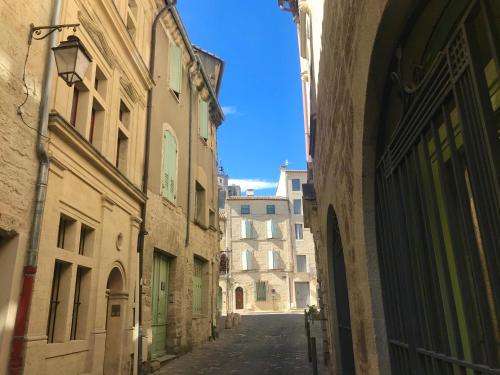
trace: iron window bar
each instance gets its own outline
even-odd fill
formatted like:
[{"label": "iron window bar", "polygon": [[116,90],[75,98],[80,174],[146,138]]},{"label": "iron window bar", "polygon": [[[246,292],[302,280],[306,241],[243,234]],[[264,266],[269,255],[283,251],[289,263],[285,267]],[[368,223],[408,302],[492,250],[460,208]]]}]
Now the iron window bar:
[{"label": "iron window bar", "polygon": [[55,262],[54,271],[50,303],[47,330],[47,340],[50,344],[54,342],[55,328],[57,320],[57,309],[60,302],[59,299],[59,295],[60,283],[62,268],[62,263],[58,261]]},{"label": "iron window bar", "polygon": [[73,309],[71,329],[70,340],[76,340],[77,336],[78,322],[79,314],[79,310],[81,303],[82,303],[80,299],[81,295],[81,283],[82,279],[83,271],[82,267],[78,267],[77,272],[75,286],[75,293],[74,298]]}]

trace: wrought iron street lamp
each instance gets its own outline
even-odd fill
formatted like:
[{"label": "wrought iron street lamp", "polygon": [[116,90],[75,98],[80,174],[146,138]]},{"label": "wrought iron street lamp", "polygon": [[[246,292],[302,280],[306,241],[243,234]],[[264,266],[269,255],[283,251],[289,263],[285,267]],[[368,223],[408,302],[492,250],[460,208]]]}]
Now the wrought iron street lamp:
[{"label": "wrought iron street lamp", "polygon": [[60,43],[57,47],[53,47],[52,49],[54,53],[56,63],[59,77],[61,77],[70,87],[75,83],[83,81],[86,72],[92,60],[85,48],[78,37],[72,35],[67,38],[67,40]]},{"label": "wrought iron street lamp", "polygon": [[[92,60],[90,55],[79,38],[74,35],[70,35],[67,40],[63,41],[57,46],[52,48],[57,66],[58,74],[69,86],[82,81]],[[45,38],[56,31],[62,31],[63,28],[73,28],[74,32],[80,24],[63,24],[65,25],[43,26],[37,27],[31,25],[30,35],[28,43],[31,45],[32,39],[40,40]]]}]

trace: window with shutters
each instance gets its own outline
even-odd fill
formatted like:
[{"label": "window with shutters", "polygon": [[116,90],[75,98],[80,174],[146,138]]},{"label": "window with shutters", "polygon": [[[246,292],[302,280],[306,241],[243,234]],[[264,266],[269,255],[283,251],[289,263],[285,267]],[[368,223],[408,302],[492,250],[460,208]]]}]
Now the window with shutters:
[{"label": "window with shutters", "polygon": [[294,225],[295,229],[295,239],[298,240],[302,240],[303,238],[303,224],[296,224]]},{"label": "window with shutters", "polygon": [[267,297],[267,282],[263,281],[259,281],[257,282],[256,283],[256,301],[266,301]]},{"label": "window with shutters", "polygon": [[252,231],[253,224],[251,220],[246,219],[242,219],[241,226],[241,238],[244,239],[248,239],[252,238],[252,234],[253,230]]},{"label": "window with shutters", "polygon": [[267,237],[268,239],[277,238],[278,236],[277,224],[275,220],[271,219],[266,221],[267,233]]},{"label": "window with shutters", "polygon": [[200,97],[198,106],[199,110],[199,116],[198,114],[199,122],[199,131],[200,137],[208,141],[209,115],[209,110],[208,103],[203,100]]},{"label": "window with shutters", "polygon": [[306,259],[306,255],[297,255],[297,272],[307,272],[307,266]]},{"label": "window with shutters", "polygon": [[253,254],[252,250],[243,250],[241,254],[241,266],[242,270],[246,271],[254,269],[253,268]]},{"label": "window with shutters", "polygon": [[248,205],[241,205],[240,212],[240,214],[244,215],[249,214],[250,214],[250,206]]},{"label": "window with shutters", "polygon": [[275,206],[276,205],[266,205],[266,214],[270,214],[274,215],[276,213]]},{"label": "window with shutters", "polygon": [[173,42],[170,46],[169,56],[170,60],[170,71],[169,69],[170,74],[169,83],[170,89],[178,100],[181,92],[182,74],[182,49]]},{"label": "window with shutters", "polygon": [[206,262],[198,258],[194,258],[193,281],[193,299],[192,303],[193,309],[193,315],[200,315],[204,312],[203,303],[204,299],[203,296],[205,292],[204,278],[203,275]]},{"label": "window with shutters", "polygon": [[176,198],[176,194],[177,162],[177,144],[175,138],[171,132],[165,129],[163,139],[163,171],[162,192],[162,196],[172,202],[175,202]]},{"label": "window with shutters", "polygon": [[269,250],[268,253],[268,269],[271,270],[275,270],[280,268],[279,265],[279,253],[275,250]]}]

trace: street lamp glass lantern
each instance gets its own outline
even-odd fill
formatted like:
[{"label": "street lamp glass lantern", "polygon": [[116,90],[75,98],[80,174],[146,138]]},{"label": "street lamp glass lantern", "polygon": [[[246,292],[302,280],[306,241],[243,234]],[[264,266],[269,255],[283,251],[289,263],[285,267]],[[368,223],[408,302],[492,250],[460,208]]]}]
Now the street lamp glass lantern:
[{"label": "street lamp glass lantern", "polygon": [[83,81],[83,79],[92,60],[89,54],[77,36],[70,35],[67,40],[62,42],[56,47],[52,47],[57,65],[58,74],[70,87],[75,83]]}]

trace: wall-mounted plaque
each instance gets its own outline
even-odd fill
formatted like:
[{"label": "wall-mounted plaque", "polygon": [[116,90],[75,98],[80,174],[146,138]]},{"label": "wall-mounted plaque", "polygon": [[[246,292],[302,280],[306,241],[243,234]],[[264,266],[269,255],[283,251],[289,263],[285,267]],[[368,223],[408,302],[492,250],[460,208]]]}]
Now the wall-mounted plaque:
[{"label": "wall-mounted plaque", "polygon": [[111,308],[111,317],[119,317],[120,315],[120,305],[112,305]]}]

